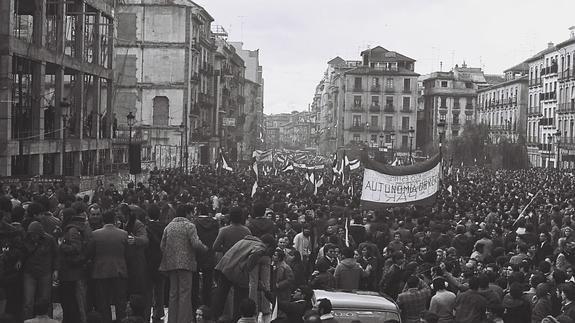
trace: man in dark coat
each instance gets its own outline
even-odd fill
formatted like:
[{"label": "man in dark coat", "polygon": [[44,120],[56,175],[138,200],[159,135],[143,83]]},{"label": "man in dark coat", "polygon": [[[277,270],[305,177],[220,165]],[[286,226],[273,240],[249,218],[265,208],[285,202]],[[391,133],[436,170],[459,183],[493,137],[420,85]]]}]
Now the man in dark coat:
[{"label": "man in dark coat", "polygon": [[110,305],[110,300],[114,301],[116,317],[119,321],[126,317],[127,289],[127,277],[126,248],[128,240],[128,233],[120,229],[115,226],[116,216],[114,211],[108,211],[103,214],[102,219],[104,224],[103,228],[96,230],[92,233],[92,237],[88,245],[88,254],[92,262],[91,278],[95,281],[96,293],[96,298],[95,303],[96,311],[102,315],[105,323],[112,323],[112,318]]},{"label": "man in dark coat", "polygon": [[267,207],[263,202],[256,202],[253,207],[253,212],[252,214],[253,218],[249,220],[247,226],[250,230],[253,236],[260,237],[265,234],[275,234],[276,228],[275,223],[271,220],[264,217]]},{"label": "man in dark coat", "polygon": [[149,241],[148,247],[146,250],[146,254],[148,269],[148,273],[151,280],[152,298],[152,305],[153,309],[152,318],[154,322],[164,322],[161,320],[164,316],[164,302],[165,276],[159,272],[159,268],[162,257],[162,252],[160,246],[166,224],[166,223],[160,221],[159,219],[161,211],[157,205],[153,204],[148,209],[149,220],[146,227]]},{"label": "man in dark coat", "polygon": [[[212,247],[213,246],[219,231],[219,224],[209,213],[209,208],[203,204],[198,204],[196,207],[196,213],[198,215],[194,222],[196,226],[198,236],[202,243],[208,247],[207,251],[198,254],[198,271],[194,272],[192,286],[193,304],[195,308],[201,304],[210,306],[211,302],[211,294],[213,286],[213,273],[216,262],[215,253]],[[201,294],[200,292],[200,271],[202,274],[202,279]]]}]

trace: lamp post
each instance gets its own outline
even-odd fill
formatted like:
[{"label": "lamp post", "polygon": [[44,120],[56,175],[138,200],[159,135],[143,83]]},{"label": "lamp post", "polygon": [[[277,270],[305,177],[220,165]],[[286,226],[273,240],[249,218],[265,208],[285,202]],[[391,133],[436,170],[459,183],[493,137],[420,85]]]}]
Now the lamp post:
[{"label": "lamp post", "polygon": [[179,125],[181,135],[180,142],[180,170],[183,170],[184,160],[184,140],[185,126],[183,122]]},{"label": "lamp post", "polygon": [[63,98],[60,104],[62,119],[61,132],[62,130],[62,170],[61,175],[64,175],[67,168],[66,147],[66,143],[67,131],[69,116],[70,103],[68,102],[67,98]]},{"label": "lamp post", "polygon": [[549,168],[550,158],[551,160],[551,154],[552,144],[553,136],[552,134],[548,134],[547,138],[548,140],[547,148],[548,152],[548,155],[546,168]]},{"label": "lamp post", "polygon": [[411,128],[410,126],[409,133],[410,144],[409,151],[409,163],[411,164],[413,163],[412,154],[412,150],[414,135],[415,131],[412,126]]},{"label": "lamp post", "polygon": [[556,145],[557,154],[556,155],[556,169],[560,169],[560,164],[559,166],[560,160],[560,145],[561,137],[560,139],[561,133],[561,132],[558,128],[557,131],[554,133]]},{"label": "lamp post", "polygon": [[129,143],[128,148],[129,146],[128,153],[128,164],[131,165],[131,156],[130,152],[132,145],[132,129],[134,125],[135,121],[135,115],[130,111],[128,115],[126,116],[127,122],[129,129]]},{"label": "lamp post", "polygon": [[391,132],[390,137],[391,135],[391,147],[392,159],[395,160],[395,153],[394,146],[395,136],[395,132]]},{"label": "lamp post", "polygon": [[444,121],[440,121],[437,125],[438,132],[439,138],[439,146],[440,152],[441,154],[443,139],[443,137],[445,133],[445,126],[446,126]]}]

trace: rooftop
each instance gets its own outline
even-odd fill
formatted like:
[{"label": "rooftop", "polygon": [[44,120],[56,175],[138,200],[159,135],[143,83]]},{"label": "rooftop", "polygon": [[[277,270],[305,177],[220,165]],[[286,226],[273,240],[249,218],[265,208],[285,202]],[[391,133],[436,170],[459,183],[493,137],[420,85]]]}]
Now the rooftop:
[{"label": "rooftop", "polygon": [[525,62],[523,62],[505,70],[503,71],[506,72],[516,71],[521,72],[528,72],[529,70],[529,64]]},{"label": "rooftop", "polygon": [[344,74],[359,75],[391,75],[414,76],[418,76],[421,75],[410,70],[404,68],[390,69],[385,69],[377,68],[366,66],[360,66],[346,71],[345,70]]},{"label": "rooftop", "polygon": [[361,52],[361,56],[368,55],[370,62],[389,62],[404,61],[415,62],[415,60],[399,53],[392,51],[390,51],[380,46],[375,47]]}]

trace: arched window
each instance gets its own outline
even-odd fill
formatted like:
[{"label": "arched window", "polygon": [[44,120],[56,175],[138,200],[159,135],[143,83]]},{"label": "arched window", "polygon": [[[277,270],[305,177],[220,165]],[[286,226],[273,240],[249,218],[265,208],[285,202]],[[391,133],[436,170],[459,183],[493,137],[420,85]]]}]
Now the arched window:
[{"label": "arched window", "polygon": [[153,126],[169,126],[169,99],[164,96],[157,96],[153,98]]}]

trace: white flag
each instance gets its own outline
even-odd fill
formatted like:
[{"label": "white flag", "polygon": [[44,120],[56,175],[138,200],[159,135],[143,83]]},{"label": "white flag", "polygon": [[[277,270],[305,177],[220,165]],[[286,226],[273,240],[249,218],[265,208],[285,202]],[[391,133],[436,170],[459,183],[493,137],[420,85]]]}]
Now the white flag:
[{"label": "white flag", "polygon": [[233,170],[228,164],[223,155],[221,155],[222,161],[222,168],[228,171],[233,171]]},{"label": "white flag", "polygon": [[356,159],[349,162],[349,164],[350,170],[354,170],[359,168],[360,167],[360,163],[359,159]]},{"label": "white flag", "polygon": [[452,185],[450,185],[447,189],[447,190],[450,194],[451,196],[452,192]]},{"label": "white flag", "polygon": [[257,190],[258,186],[258,182],[256,181],[255,180],[252,190],[251,195],[252,199],[255,194]]},{"label": "white flag", "polygon": [[272,321],[276,319],[278,315],[278,303],[277,298],[276,296],[275,301],[273,306],[273,310],[271,316],[270,321]]}]

